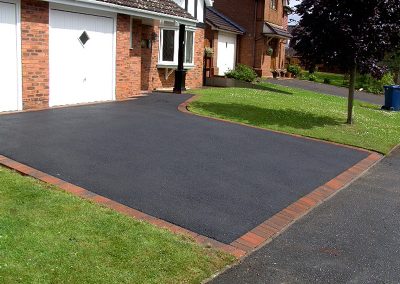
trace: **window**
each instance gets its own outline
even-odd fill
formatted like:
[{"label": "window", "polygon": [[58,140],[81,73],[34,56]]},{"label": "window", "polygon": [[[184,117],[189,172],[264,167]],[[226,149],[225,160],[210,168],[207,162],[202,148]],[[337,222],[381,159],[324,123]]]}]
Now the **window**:
[{"label": "window", "polygon": [[[160,33],[160,44],[159,65],[178,65],[178,53],[179,45],[178,47],[179,35],[179,30],[176,28],[167,27],[169,28],[161,28]],[[185,34],[185,50],[184,65],[194,65],[194,31],[187,30]]]},{"label": "window", "polygon": [[173,30],[163,30],[162,33],[162,41],[163,39],[162,46],[162,61],[169,62],[174,62],[175,52],[175,31]]},{"label": "window", "polygon": [[278,0],[271,0],[270,4],[271,2],[271,8],[275,10],[277,10],[277,6],[278,2],[277,4]]},{"label": "window", "polygon": [[185,59],[184,63],[189,64],[194,64],[194,32],[192,31],[186,31],[185,50]]}]

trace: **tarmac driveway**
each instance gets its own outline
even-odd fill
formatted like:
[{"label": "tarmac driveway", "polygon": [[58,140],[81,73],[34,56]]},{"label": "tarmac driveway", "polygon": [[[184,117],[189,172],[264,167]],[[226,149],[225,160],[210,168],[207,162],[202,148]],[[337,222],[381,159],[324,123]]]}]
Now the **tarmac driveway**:
[{"label": "tarmac driveway", "polygon": [[135,100],[6,115],[0,115],[0,154],[149,214],[223,242],[230,243],[290,204],[336,176],[361,160],[367,157],[367,153],[329,144],[212,120],[178,112],[177,106],[191,96],[187,95],[155,94]]}]

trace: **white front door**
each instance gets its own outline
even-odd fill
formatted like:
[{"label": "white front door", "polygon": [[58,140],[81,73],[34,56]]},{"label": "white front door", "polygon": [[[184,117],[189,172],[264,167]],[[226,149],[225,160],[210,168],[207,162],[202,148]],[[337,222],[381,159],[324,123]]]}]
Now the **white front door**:
[{"label": "white front door", "polygon": [[49,102],[50,106],[74,104],[101,101],[113,100],[115,91],[114,85],[115,71],[114,31],[115,19],[111,17],[92,15],[52,9],[50,12],[50,47],[49,51],[50,63],[50,97]]},{"label": "white front door", "polygon": [[218,37],[218,43],[217,62],[217,66],[219,70],[219,75],[223,76],[226,72],[235,68],[236,56],[236,41],[237,37],[236,34],[231,34],[227,33],[219,32]]},{"label": "white front door", "polygon": [[17,4],[15,3],[4,2],[0,1],[0,34],[1,38],[0,47],[0,111],[13,111],[21,109],[20,97],[19,94],[19,72],[20,60],[18,36],[19,36],[17,21],[18,17],[17,12]]}]

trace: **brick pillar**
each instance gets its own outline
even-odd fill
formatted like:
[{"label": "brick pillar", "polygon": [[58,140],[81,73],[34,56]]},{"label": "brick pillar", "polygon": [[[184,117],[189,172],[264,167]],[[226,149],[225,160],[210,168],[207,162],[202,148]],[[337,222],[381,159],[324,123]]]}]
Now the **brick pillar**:
[{"label": "brick pillar", "polygon": [[195,67],[187,72],[186,83],[186,87],[189,88],[199,88],[203,86],[203,76],[204,54],[204,29],[200,28],[198,28],[195,32],[195,46],[194,61]]},{"label": "brick pillar", "polygon": [[117,40],[116,53],[116,99],[119,100],[131,97],[140,94],[141,88],[141,21],[135,20],[133,22],[133,45],[131,49],[130,40],[131,37],[130,32],[130,16],[118,14],[117,19]]},{"label": "brick pillar", "polygon": [[49,6],[48,2],[29,0],[21,0],[21,21],[22,75],[22,91],[23,109],[34,109],[47,108],[49,105],[49,22]]}]

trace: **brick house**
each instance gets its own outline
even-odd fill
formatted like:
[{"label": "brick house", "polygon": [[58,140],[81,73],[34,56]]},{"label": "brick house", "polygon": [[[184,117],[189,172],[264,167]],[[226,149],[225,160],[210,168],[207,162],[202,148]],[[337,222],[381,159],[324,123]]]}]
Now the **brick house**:
[{"label": "brick house", "polygon": [[274,70],[283,70],[285,67],[285,42],[292,37],[287,31],[288,25],[288,14],[290,13],[289,0],[215,0],[213,8],[232,20],[243,28],[246,32],[237,39],[236,63],[244,64],[253,67],[260,76],[265,77],[271,77]]},{"label": "brick house", "polygon": [[222,76],[228,71],[234,69],[237,59],[238,42],[241,36],[245,34],[245,29],[228,17],[211,7],[207,7],[206,12],[205,46],[211,48],[213,51],[213,56],[206,61],[206,73],[207,78],[217,75]]},{"label": "brick house", "polygon": [[174,75],[178,59],[178,46],[179,24],[186,24],[185,70],[187,69],[187,87],[192,88],[200,87],[202,83],[204,43],[204,13],[206,6],[212,5],[212,0],[28,0],[1,0],[0,5],[0,33],[2,37],[0,48],[0,111],[10,111],[46,108],[56,106],[102,101],[119,100],[138,95],[143,91],[173,87]]}]

